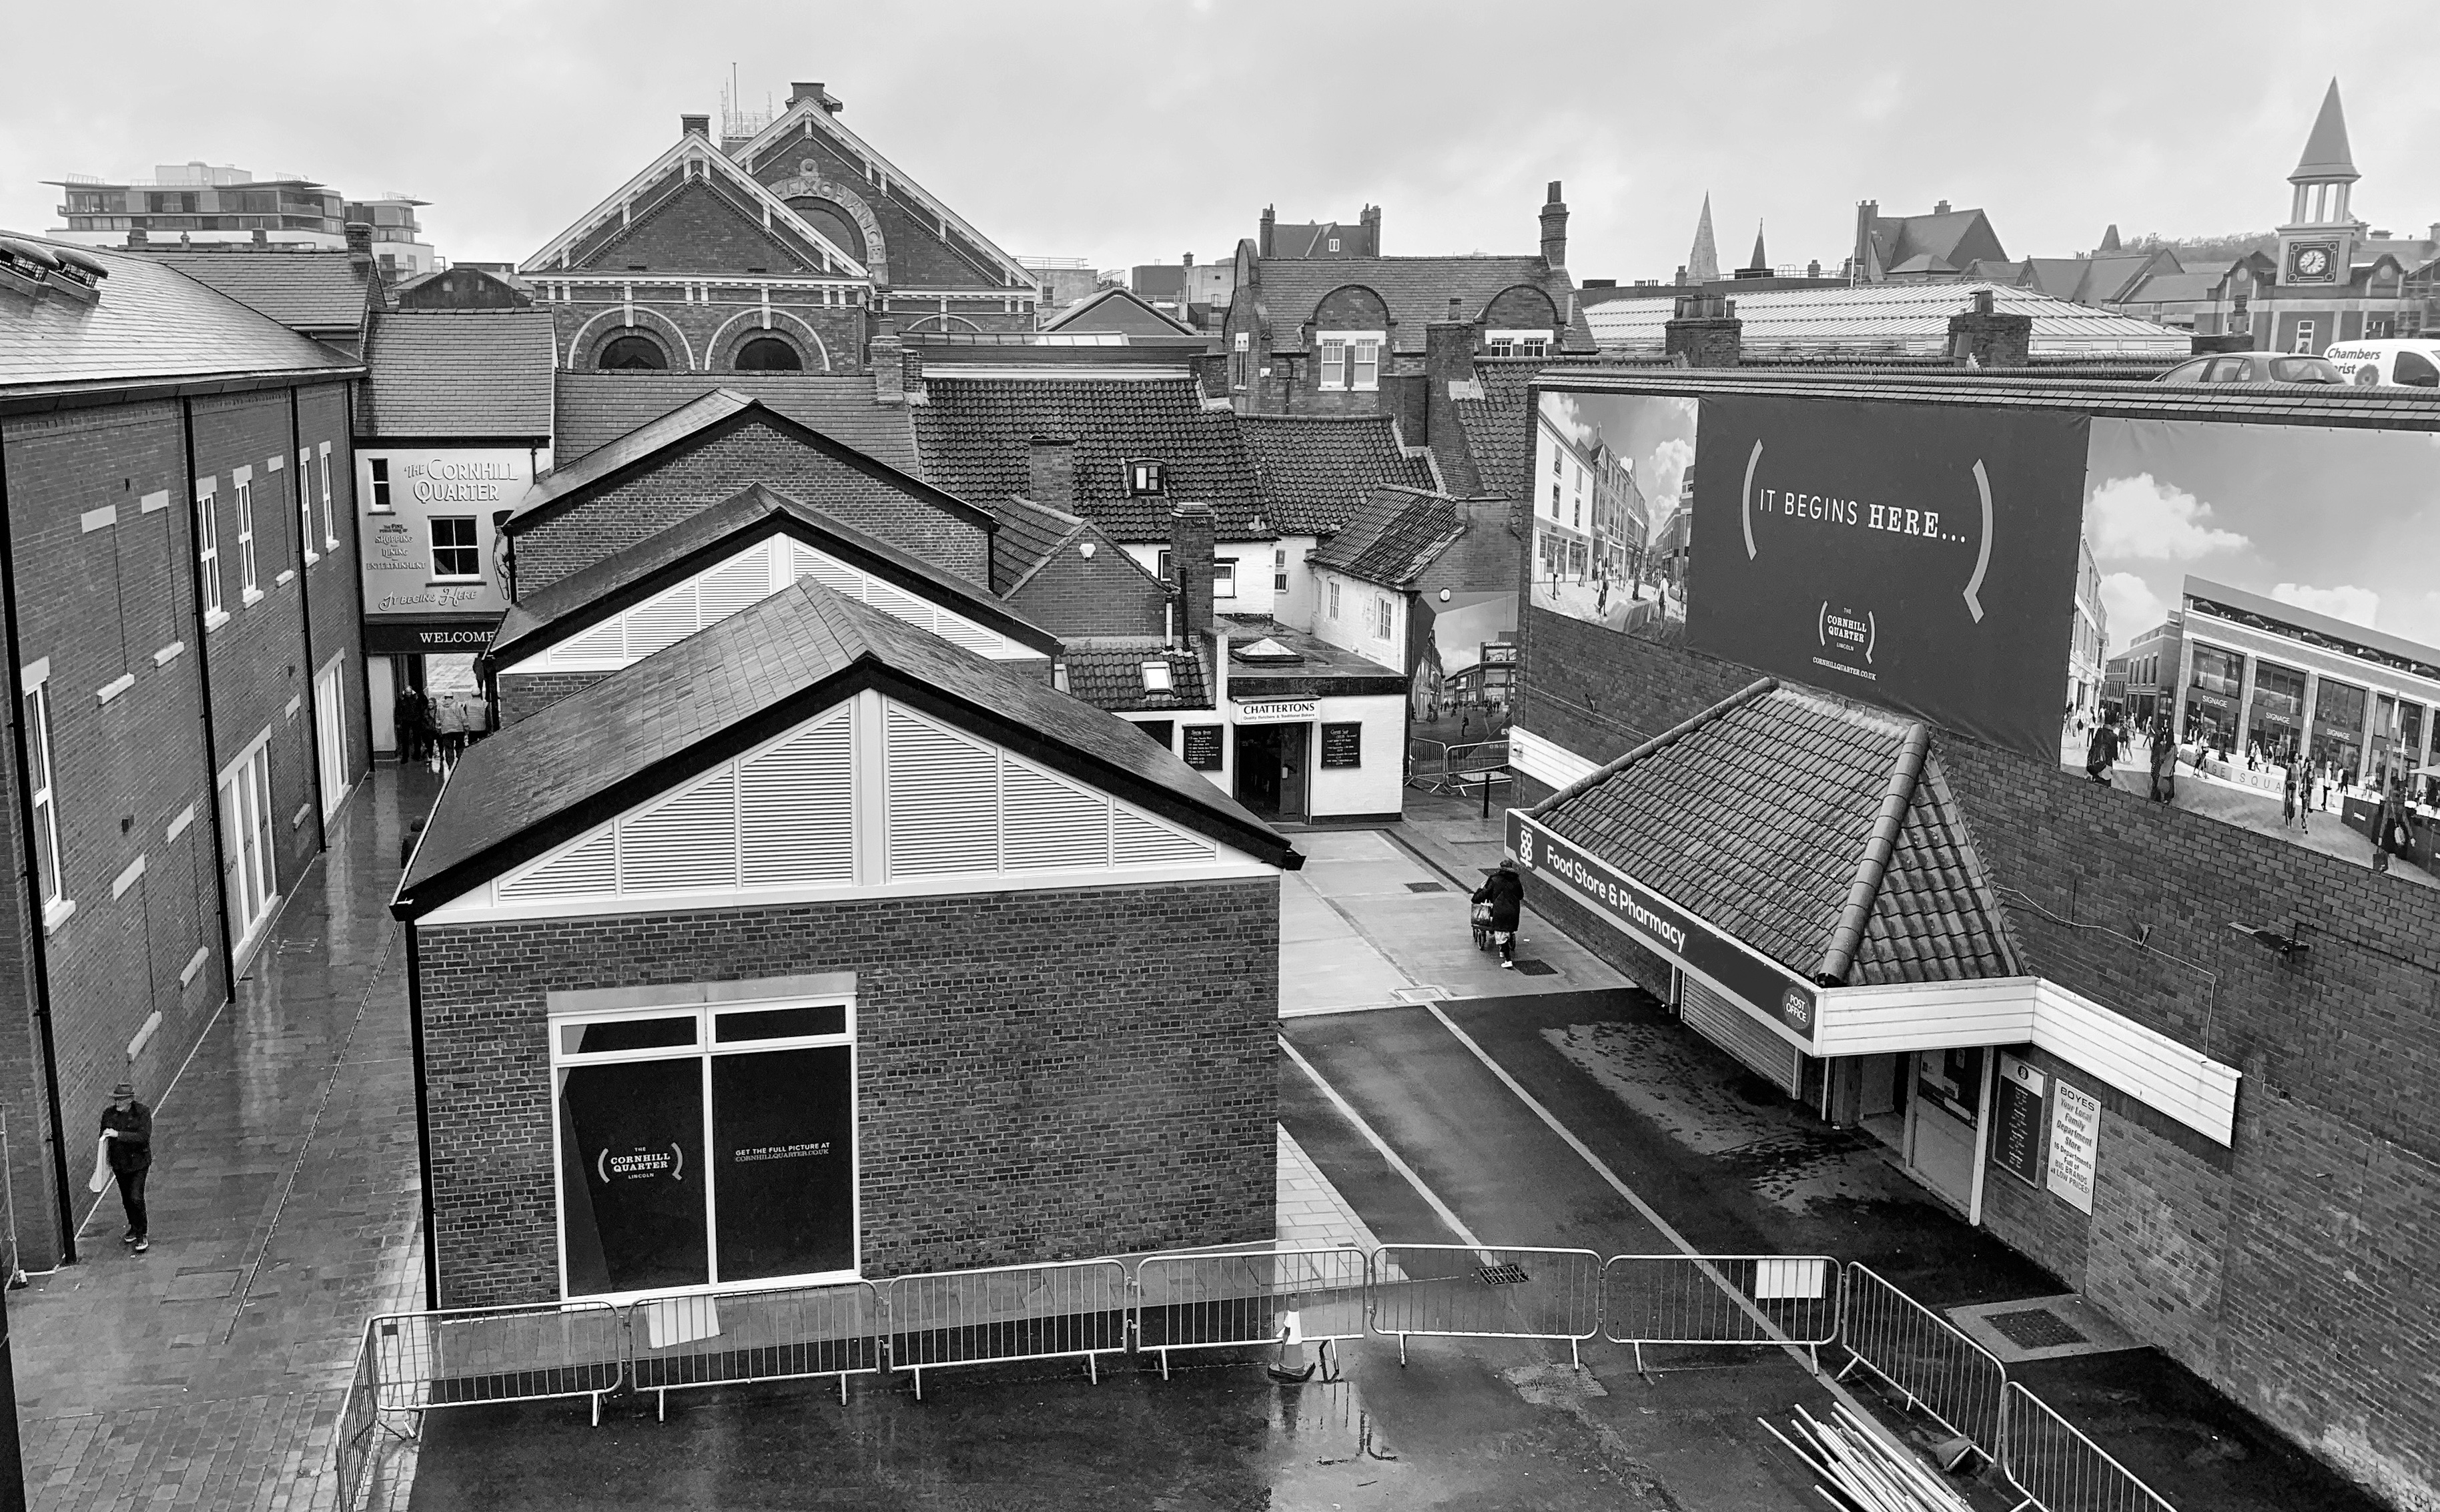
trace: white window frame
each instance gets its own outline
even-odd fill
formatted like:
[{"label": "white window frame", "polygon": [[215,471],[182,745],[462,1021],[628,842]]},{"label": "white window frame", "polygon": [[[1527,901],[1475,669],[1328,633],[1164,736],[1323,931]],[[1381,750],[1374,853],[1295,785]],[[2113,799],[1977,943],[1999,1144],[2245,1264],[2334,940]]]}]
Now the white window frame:
[{"label": "white window frame", "polygon": [[1337,621],[1341,616],[1341,585],[1339,580],[1334,577],[1328,582],[1328,613],[1331,620]]},{"label": "white window frame", "polygon": [[335,814],[350,790],[345,680],[345,656],[335,654],[314,676],[314,700],[316,748],[320,765],[322,810],[326,819]]},{"label": "white window frame", "polygon": [[49,661],[46,657],[20,670],[20,709],[30,763],[40,773],[27,773],[36,844],[38,879],[45,932],[53,930],[74,911],[75,904],[67,897],[57,815],[57,782],[48,693]]},{"label": "white window frame", "polygon": [[[696,1059],[701,1067],[702,1143],[708,1167],[718,1166],[709,1154],[714,1147],[712,1061],[719,1056],[843,1046],[848,1050],[852,1264],[848,1270],[687,1285],[624,1292],[582,1294],[582,1300],[622,1304],[649,1297],[724,1294],[860,1279],[862,1252],[861,1139],[857,995],[852,991],[709,1002],[678,1002],[663,1005],[550,1015],[547,1023],[554,1183],[554,1238],[562,1300],[580,1300],[568,1287],[561,1072],[577,1068],[630,1062]],[[691,1016],[697,1020],[695,1045],[587,1053],[565,1052],[563,1028],[591,1024]],[[716,1038],[718,1014],[837,1006],[845,1010],[842,1034],[734,1042],[725,1050]],[[702,1183],[708,1275],[719,1277],[716,1168]]]},{"label": "white window frame", "polygon": [[319,491],[323,530],[327,550],[336,551],[340,545],[332,514],[332,444],[326,441],[319,445]]},{"label": "white window frame", "polygon": [[241,601],[242,605],[249,606],[261,601],[265,596],[258,585],[251,477],[250,470],[241,468],[233,476],[238,528],[237,542],[241,573]]},{"label": "white window frame", "polygon": [[207,478],[198,484],[196,492],[196,536],[206,628],[211,629],[226,622],[229,617],[224,606],[219,566],[220,551],[217,530],[217,479]]},{"label": "white window frame", "polygon": [[1322,339],[1319,341],[1319,387],[1325,390],[1343,390],[1346,387],[1348,349],[1345,341],[1335,339]]},{"label": "white window frame", "polygon": [[[224,767],[217,780],[223,844],[220,863],[233,889],[226,901],[230,912],[231,939],[242,955],[262,937],[280,902],[277,860],[277,806],[271,791],[269,762],[272,729],[266,726],[238,757]],[[259,838],[260,848],[248,849]]]},{"label": "white window frame", "polygon": [[1156,659],[1143,661],[1139,668],[1145,693],[1175,692],[1174,671],[1167,661]]},{"label": "white window frame", "polygon": [[[477,516],[434,515],[427,519],[427,551],[431,581],[437,583],[461,583],[479,582],[483,580],[479,520]],[[440,568],[440,553],[443,549],[474,552],[475,569],[470,573],[444,573]],[[474,528],[474,540],[462,545],[454,543],[444,548],[437,539],[440,526],[460,524]]]},{"label": "white window frame", "polygon": [[1378,389],[1381,353],[1383,343],[1380,335],[1358,333],[1352,343],[1350,369],[1350,387],[1355,391],[1373,391]]},{"label": "white window frame", "polygon": [[1492,330],[1484,334],[1490,355],[1497,357],[1516,356],[1543,357],[1548,355],[1551,340],[1551,332],[1542,329],[1523,330]]},{"label": "white window frame", "polygon": [[391,513],[395,512],[391,502],[393,482],[389,475],[390,459],[386,457],[368,458],[370,491],[368,513]]},{"label": "white window frame", "polygon": [[1223,599],[1233,600],[1237,597],[1236,569],[1237,564],[1233,558],[1215,558],[1213,564],[1213,595],[1215,600]]},{"label": "white window frame", "polygon": [[2294,341],[2290,354],[2313,354],[2312,343],[2317,330],[2316,321],[2308,319],[2301,319],[2296,322]]},{"label": "white window frame", "polygon": [[1386,642],[1393,639],[1394,621],[1394,606],[1392,599],[1388,594],[1375,594],[1376,626],[1373,637]]},{"label": "white window frame", "polygon": [[308,453],[299,450],[298,464],[295,477],[295,491],[297,507],[303,559],[309,567],[320,561],[320,553],[315,549],[309,479],[307,469]]}]

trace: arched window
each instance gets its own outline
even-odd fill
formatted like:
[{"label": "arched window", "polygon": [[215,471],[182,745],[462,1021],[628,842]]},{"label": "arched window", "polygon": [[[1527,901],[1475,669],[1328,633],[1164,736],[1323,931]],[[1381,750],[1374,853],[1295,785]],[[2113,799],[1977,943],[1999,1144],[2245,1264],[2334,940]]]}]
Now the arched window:
[{"label": "arched window", "polygon": [[597,360],[597,367],[601,369],[666,369],[670,366],[667,354],[660,345],[651,337],[634,333],[618,335],[602,348]]},{"label": "arched window", "polygon": [[762,334],[748,340],[738,349],[734,363],[735,369],[742,371],[798,371],[802,369],[802,361],[797,350],[782,338]]}]

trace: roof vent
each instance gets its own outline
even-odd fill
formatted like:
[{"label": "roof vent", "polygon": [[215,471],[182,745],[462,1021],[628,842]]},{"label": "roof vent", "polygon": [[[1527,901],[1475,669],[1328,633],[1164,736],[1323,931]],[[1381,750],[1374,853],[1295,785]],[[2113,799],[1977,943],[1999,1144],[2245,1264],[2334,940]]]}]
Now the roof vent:
[{"label": "roof vent", "polygon": [[54,294],[88,304],[99,299],[100,279],[108,276],[106,265],[78,250],[16,237],[0,236],[0,289],[39,299]]}]

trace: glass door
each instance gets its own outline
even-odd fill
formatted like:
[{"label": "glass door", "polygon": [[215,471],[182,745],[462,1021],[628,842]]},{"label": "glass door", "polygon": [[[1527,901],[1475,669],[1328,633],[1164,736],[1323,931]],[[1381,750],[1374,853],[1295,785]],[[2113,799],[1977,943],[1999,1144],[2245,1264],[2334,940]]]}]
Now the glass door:
[{"label": "glass door", "polygon": [[249,941],[268,917],[276,898],[276,871],[272,857],[272,827],[268,773],[268,739],[259,744],[225,774],[219,787],[226,909],[230,909],[232,941],[241,946]]}]

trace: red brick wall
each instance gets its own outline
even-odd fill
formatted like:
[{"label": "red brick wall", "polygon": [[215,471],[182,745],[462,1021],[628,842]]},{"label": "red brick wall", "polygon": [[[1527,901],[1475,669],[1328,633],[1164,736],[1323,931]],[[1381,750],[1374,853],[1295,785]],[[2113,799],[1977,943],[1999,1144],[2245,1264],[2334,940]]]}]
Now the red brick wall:
[{"label": "red brick wall", "polygon": [[1083,559],[1071,546],[1057,552],[1008,600],[1012,607],[1060,636],[1159,636],[1167,630],[1168,592],[1133,565],[1119,547],[1103,541],[1090,560]]},{"label": "red brick wall", "polygon": [[[348,395],[344,385],[328,385],[297,391],[297,445],[315,454],[314,476],[305,481],[313,495],[316,560],[304,570],[309,608],[312,671],[325,667],[334,656],[343,657],[348,779],[351,786],[370,773],[370,732],[362,639],[362,585],[356,538],[353,462]],[[322,533],[320,446],[331,443],[329,533]],[[306,691],[308,718],[314,707],[310,685]],[[292,492],[289,505],[294,515],[296,498]]]},{"label": "red brick wall", "polygon": [[760,481],[979,585],[988,585],[988,536],[983,527],[834,459],[760,422],[754,422],[667,457],[648,470],[516,535],[514,549],[517,591],[525,596],[635,544]]},{"label": "red brick wall", "polygon": [[[573,300],[549,303],[562,364],[573,369],[593,369],[604,346],[632,328],[651,335],[662,346],[672,370],[732,371],[738,348],[749,337],[762,334],[763,307],[759,298],[738,298],[732,290],[713,290],[723,297],[691,302],[681,285],[637,282],[632,306],[617,299],[615,291],[582,286]],[[865,311],[854,306],[831,306],[776,294],[770,309],[773,329],[796,345],[807,371],[856,372],[864,369]]]},{"label": "red brick wall", "polygon": [[494,679],[498,695],[498,717],[502,728],[516,723],[611,675],[606,673],[503,673]]},{"label": "red brick wall", "polygon": [[926,208],[883,188],[868,175],[864,162],[846,153],[827,135],[817,132],[811,135],[789,137],[773,144],[751,171],[767,186],[803,177],[819,177],[841,185],[869,207],[881,228],[890,285],[896,288],[985,288],[1002,285],[1004,277],[979,249],[966,245],[964,237],[952,228],[944,240],[941,222]]},{"label": "red brick wall", "polygon": [[857,972],[862,1262],[867,1276],[1269,1238],[1274,1226],[1278,887],[1265,880],[846,902],[732,911],[418,928],[438,1255],[444,1306],[542,1301],[557,1296],[551,1099],[545,1017],[547,991],[842,971]]}]

